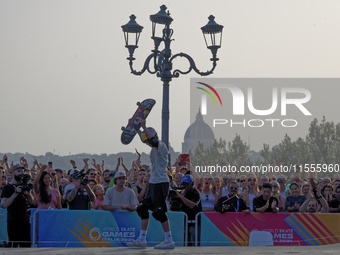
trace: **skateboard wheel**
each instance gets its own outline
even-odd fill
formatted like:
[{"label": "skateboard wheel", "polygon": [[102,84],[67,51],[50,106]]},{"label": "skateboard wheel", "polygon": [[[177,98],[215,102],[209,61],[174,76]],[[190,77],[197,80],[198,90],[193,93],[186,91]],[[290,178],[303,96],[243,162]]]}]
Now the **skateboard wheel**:
[{"label": "skateboard wheel", "polygon": [[135,103],[138,105],[136,106],[140,106],[141,103],[139,102]]},{"label": "skateboard wheel", "polygon": [[121,127],[121,130],[124,131],[125,129],[125,127]]}]

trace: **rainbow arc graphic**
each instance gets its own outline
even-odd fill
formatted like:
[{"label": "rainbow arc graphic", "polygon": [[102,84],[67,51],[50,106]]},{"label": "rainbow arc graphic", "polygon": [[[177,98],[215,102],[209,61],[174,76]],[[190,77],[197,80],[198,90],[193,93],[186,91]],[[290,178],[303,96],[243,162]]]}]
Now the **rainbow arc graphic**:
[{"label": "rainbow arc graphic", "polygon": [[[196,82],[199,84],[206,87],[206,88],[199,87],[195,87],[205,92],[211,97],[215,104],[216,106],[217,104],[217,102],[214,96],[215,95],[218,99],[221,106],[222,106],[222,102],[220,96],[215,89],[211,86],[205,83],[200,82]],[[205,115],[206,115],[206,109],[207,107],[206,102],[206,98],[202,96],[202,114]],[[206,89],[207,87],[209,89]],[[211,91],[213,92],[210,92]]]}]

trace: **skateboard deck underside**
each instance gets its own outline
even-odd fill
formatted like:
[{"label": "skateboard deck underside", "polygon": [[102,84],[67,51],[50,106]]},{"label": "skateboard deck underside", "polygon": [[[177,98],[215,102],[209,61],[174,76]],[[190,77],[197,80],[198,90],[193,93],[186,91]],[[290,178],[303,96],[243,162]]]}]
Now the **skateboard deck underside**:
[{"label": "skateboard deck underside", "polygon": [[134,138],[141,126],[138,122],[141,118],[145,120],[148,116],[150,112],[154,105],[155,105],[156,101],[152,99],[147,99],[139,103],[137,103],[138,107],[132,118],[128,122],[127,126],[122,128],[123,131],[121,137],[121,142],[126,145],[130,143]]}]

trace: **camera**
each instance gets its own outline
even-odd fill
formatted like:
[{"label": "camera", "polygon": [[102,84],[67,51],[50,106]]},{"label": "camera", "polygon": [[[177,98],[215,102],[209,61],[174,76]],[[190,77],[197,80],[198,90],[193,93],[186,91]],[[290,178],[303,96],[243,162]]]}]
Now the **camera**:
[{"label": "camera", "polygon": [[185,189],[185,186],[183,185],[179,186],[175,186],[171,187],[171,190],[169,190],[169,195],[168,193],[169,198],[173,198],[176,197],[176,191],[179,192],[180,192]]},{"label": "camera", "polygon": [[184,187],[186,186],[182,185],[178,187],[177,186],[171,187],[171,190],[169,190],[169,194],[168,196],[170,200],[170,210],[173,211],[181,211],[181,206],[182,204],[181,199],[176,197],[176,191],[178,192],[182,192],[180,191],[186,188]]},{"label": "camera", "polygon": [[86,177],[85,179],[86,173],[84,173],[84,169],[80,171],[75,171],[75,173],[73,175],[73,179],[77,180],[81,180],[81,184],[84,185],[85,185],[89,184],[89,181]]},{"label": "camera", "polygon": [[17,186],[21,186],[22,192],[28,191],[28,192],[32,190],[33,188],[33,184],[29,181],[31,181],[31,176],[28,174],[23,174],[21,179],[20,182],[18,182]]}]

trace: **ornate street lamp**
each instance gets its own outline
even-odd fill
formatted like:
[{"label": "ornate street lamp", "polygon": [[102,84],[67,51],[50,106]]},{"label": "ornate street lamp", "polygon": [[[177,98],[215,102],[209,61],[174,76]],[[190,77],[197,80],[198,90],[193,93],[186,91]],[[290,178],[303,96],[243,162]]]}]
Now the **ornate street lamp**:
[{"label": "ornate street lamp", "polygon": [[[128,48],[130,54],[128,58],[131,72],[135,75],[140,75],[147,71],[152,74],[156,74],[163,82],[162,124],[162,140],[167,146],[169,149],[169,84],[172,78],[177,78],[181,74],[187,74],[193,70],[198,74],[202,76],[206,76],[212,74],[216,66],[216,62],[220,59],[217,58],[217,50],[221,47],[223,26],[218,24],[214,20],[214,16],[210,15],[209,18],[209,22],[201,28],[207,48],[211,50],[212,54],[211,60],[213,65],[210,71],[202,72],[198,70],[194,61],[188,54],[180,53],[172,55],[170,47],[170,44],[172,40],[173,31],[170,27],[170,25],[173,20],[170,16],[170,12],[166,12],[167,7],[162,5],[159,12],[149,17],[152,23],[152,38],[154,42],[154,48],[149,56],[145,60],[144,65],[141,71],[137,71],[133,69],[133,62],[135,59],[133,56],[135,50],[138,46],[139,37],[143,27],[137,24],[135,15],[130,15],[130,20],[127,24],[122,26],[125,38],[126,48]],[[187,59],[189,63],[189,67],[188,70],[184,71],[178,69],[172,70],[173,60],[178,57],[183,57]],[[159,47],[163,41],[164,43],[164,48],[160,52]],[[152,70],[150,67],[150,61],[152,64]]]}]

